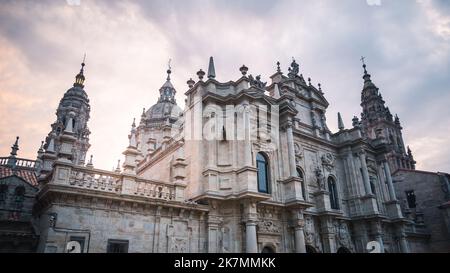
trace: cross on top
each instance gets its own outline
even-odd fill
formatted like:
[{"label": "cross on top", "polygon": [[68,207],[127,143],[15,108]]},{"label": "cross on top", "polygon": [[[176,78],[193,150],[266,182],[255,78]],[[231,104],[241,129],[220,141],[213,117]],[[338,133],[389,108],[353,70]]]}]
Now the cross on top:
[{"label": "cross on top", "polygon": [[362,56],[360,60],[362,61],[363,65],[365,65],[365,60],[366,58]]}]

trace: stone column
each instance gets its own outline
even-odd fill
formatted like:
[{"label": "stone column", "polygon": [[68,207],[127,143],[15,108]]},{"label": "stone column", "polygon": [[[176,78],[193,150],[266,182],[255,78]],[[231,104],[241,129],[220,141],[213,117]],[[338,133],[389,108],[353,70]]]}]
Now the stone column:
[{"label": "stone column", "polygon": [[403,227],[400,227],[399,230],[399,235],[400,249],[402,253],[410,253],[409,245],[407,241],[406,235]]},{"label": "stone column", "polygon": [[296,221],[295,222],[294,231],[295,229],[295,252],[298,253],[306,253],[306,249],[304,231],[304,224],[305,226],[303,212],[300,210],[293,212]]},{"label": "stone column", "polygon": [[292,177],[296,177],[297,175],[296,171],[295,152],[294,144],[293,131],[292,126],[293,126],[291,121],[288,121],[287,125],[286,126],[287,142],[288,146],[288,154],[289,160],[290,176]]},{"label": "stone column", "polygon": [[374,234],[375,239],[380,245],[380,253],[384,253],[385,252],[383,239],[382,237],[383,233],[381,223],[379,222],[375,222],[373,223],[375,232]]},{"label": "stone column", "polygon": [[395,191],[392,178],[390,169],[389,165],[387,161],[383,161],[384,170],[387,181],[387,183],[389,191],[390,201],[394,201],[397,200]]},{"label": "stone column", "polygon": [[306,253],[305,239],[304,234],[304,228],[301,226],[296,226],[295,229],[295,247],[296,253]]},{"label": "stone column", "polygon": [[255,201],[253,200],[244,200],[244,216],[246,227],[246,253],[258,253],[257,238],[257,234],[256,230],[257,222],[257,206]]},{"label": "stone column", "polygon": [[335,232],[334,234],[333,227],[334,229],[331,217],[324,216],[326,217],[321,218],[321,233],[323,240],[323,244],[324,252],[327,253],[336,253],[337,250],[336,247]]},{"label": "stone column", "polygon": [[363,150],[358,153],[359,154],[360,162],[361,162],[363,179],[366,195],[368,195],[372,194],[370,183],[368,170],[366,160],[366,154],[364,150]]},{"label": "stone column", "polygon": [[244,147],[244,156],[245,166],[252,166],[251,149],[251,137],[250,126],[251,128],[250,120],[250,116],[251,112],[250,105],[246,104],[244,104],[244,111],[243,115],[244,121],[244,131],[245,136]]},{"label": "stone column", "polygon": [[219,248],[219,237],[218,239],[219,231],[220,219],[218,215],[218,205],[217,201],[211,201],[209,205],[210,210],[208,214],[207,225],[208,225],[207,230],[208,228],[208,253],[217,253]]},{"label": "stone column", "polygon": [[257,223],[253,220],[247,220],[246,225],[246,253],[258,253],[257,240],[256,227]]}]

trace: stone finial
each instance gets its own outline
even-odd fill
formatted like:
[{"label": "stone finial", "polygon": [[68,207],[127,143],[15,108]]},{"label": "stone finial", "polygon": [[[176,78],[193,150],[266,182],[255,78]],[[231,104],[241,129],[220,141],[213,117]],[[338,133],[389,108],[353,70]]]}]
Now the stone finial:
[{"label": "stone finial", "polygon": [[311,83],[311,79],[312,78],[308,77],[308,85],[311,86],[312,84]]},{"label": "stone finial", "polygon": [[15,157],[17,156],[17,152],[19,149],[19,136],[17,136],[15,142],[11,148],[11,152],[10,155],[11,157]]},{"label": "stone finial", "polygon": [[197,75],[200,81],[202,81],[205,75],[205,73],[201,68],[197,73]]},{"label": "stone finial", "polygon": [[187,82],[189,88],[192,88],[195,84],[195,82],[191,77]]},{"label": "stone finial", "polygon": [[341,131],[345,130],[345,126],[340,112],[338,112],[338,127],[340,131]]},{"label": "stone finial", "polygon": [[213,57],[211,56],[209,61],[208,72],[207,77],[210,79],[214,79],[216,77],[214,61]]},{"label": "stone finial", "polygon": [[247,76],[246,75],[249,69],[244,65],[239,69],[243,76]]},{"label": "stone finial", "polygon": [[397,114],[395,116],[395,123],[396,125],[400,125],[400,120]]},{"label": "stone finial", "polygon": [[93,155],[90,155],[90,157],[89,161],[86,166],[86,167],[91,168],[93,168]]},{"label": "stone finial", "polygon": [[277,72],[280,73],[281,72],[281,68],[280,67],[281,64],[278,60],[276,64],[277,64]]},{"label": "stone finial", "polygon": [[116,168],[115,171],[116,172],[120,173],[121,172],[120,165],[120,160],[118,160],[118,163]]},{"label": "stone finial", "polygon": [[357,116],[354,116],[352,120],[353,123],[352,124],[353,127],[359,127],[360,124],[359,119]]},{"label": "stone finial", "polygon": [[318,88],[320,89],[318,89],[321,94],[323,94],[322,87],[321,83],[318,83]]},{"label": "stone finial", "polygon": [[38,151],[38,154],[40,154],[44,153],[44,141],[41,141],[41,143],[40,147]]},{"label": "stone finial", "polygon": [[83,88],[84,87],[84,83],[85,79],[84,72],[85,62],[86,54],[85,54],[82,62],[80,71],[76,76],[75,82],[73,86],[75,87],[79,87]]},{"label": "stone finial", "polygon": [[136,148],[137,147],[136,132],[135,117],[133,120],[131,131],[129,137],[129,146],[132,147]]}]

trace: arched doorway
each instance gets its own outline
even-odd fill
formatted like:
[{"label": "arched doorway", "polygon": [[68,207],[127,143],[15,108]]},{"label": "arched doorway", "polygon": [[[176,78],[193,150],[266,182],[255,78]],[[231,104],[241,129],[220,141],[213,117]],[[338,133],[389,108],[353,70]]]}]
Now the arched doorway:
[{"label": "arched doorway", "polygon": [[309,245],[306,245],[306,253],[318,253],[314,247]]},{"label": "arched doorway", "polygon": [[273,248],[269,246],[265,246],[262,250],[261,254],[262,253],[275,253],[274,249]]},{"label": "arched doorway", "polygon": [[337,251],[338,254],[342,254],[351,253],[351,252],[348,248],[342,247],[340,247]]}]

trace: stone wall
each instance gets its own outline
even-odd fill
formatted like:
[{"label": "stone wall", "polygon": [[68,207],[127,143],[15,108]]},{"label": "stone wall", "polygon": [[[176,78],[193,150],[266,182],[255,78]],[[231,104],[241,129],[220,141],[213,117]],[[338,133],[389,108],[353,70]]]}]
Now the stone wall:
[{"label": "stone wall", "polygon": [[[432,236],[429,239],[429,249],[426,249],[424,245],[422,249],[418,246],[414,247],[415,252],[431,251],[432,252],[450,252],[450,236],[443,215],[445,212],[438,207],[445,202],[445,195],[442,189],[441,181],[439,175],[435,173],[407,170],[401,170],[395,173],[394,180],[394,184],[397,196],[402,203],[403,214],[419,224],[424,224],[428,233]],[[406,199],[406,191],[414,191],[417,205],[416,209],[409,209]]]}]

